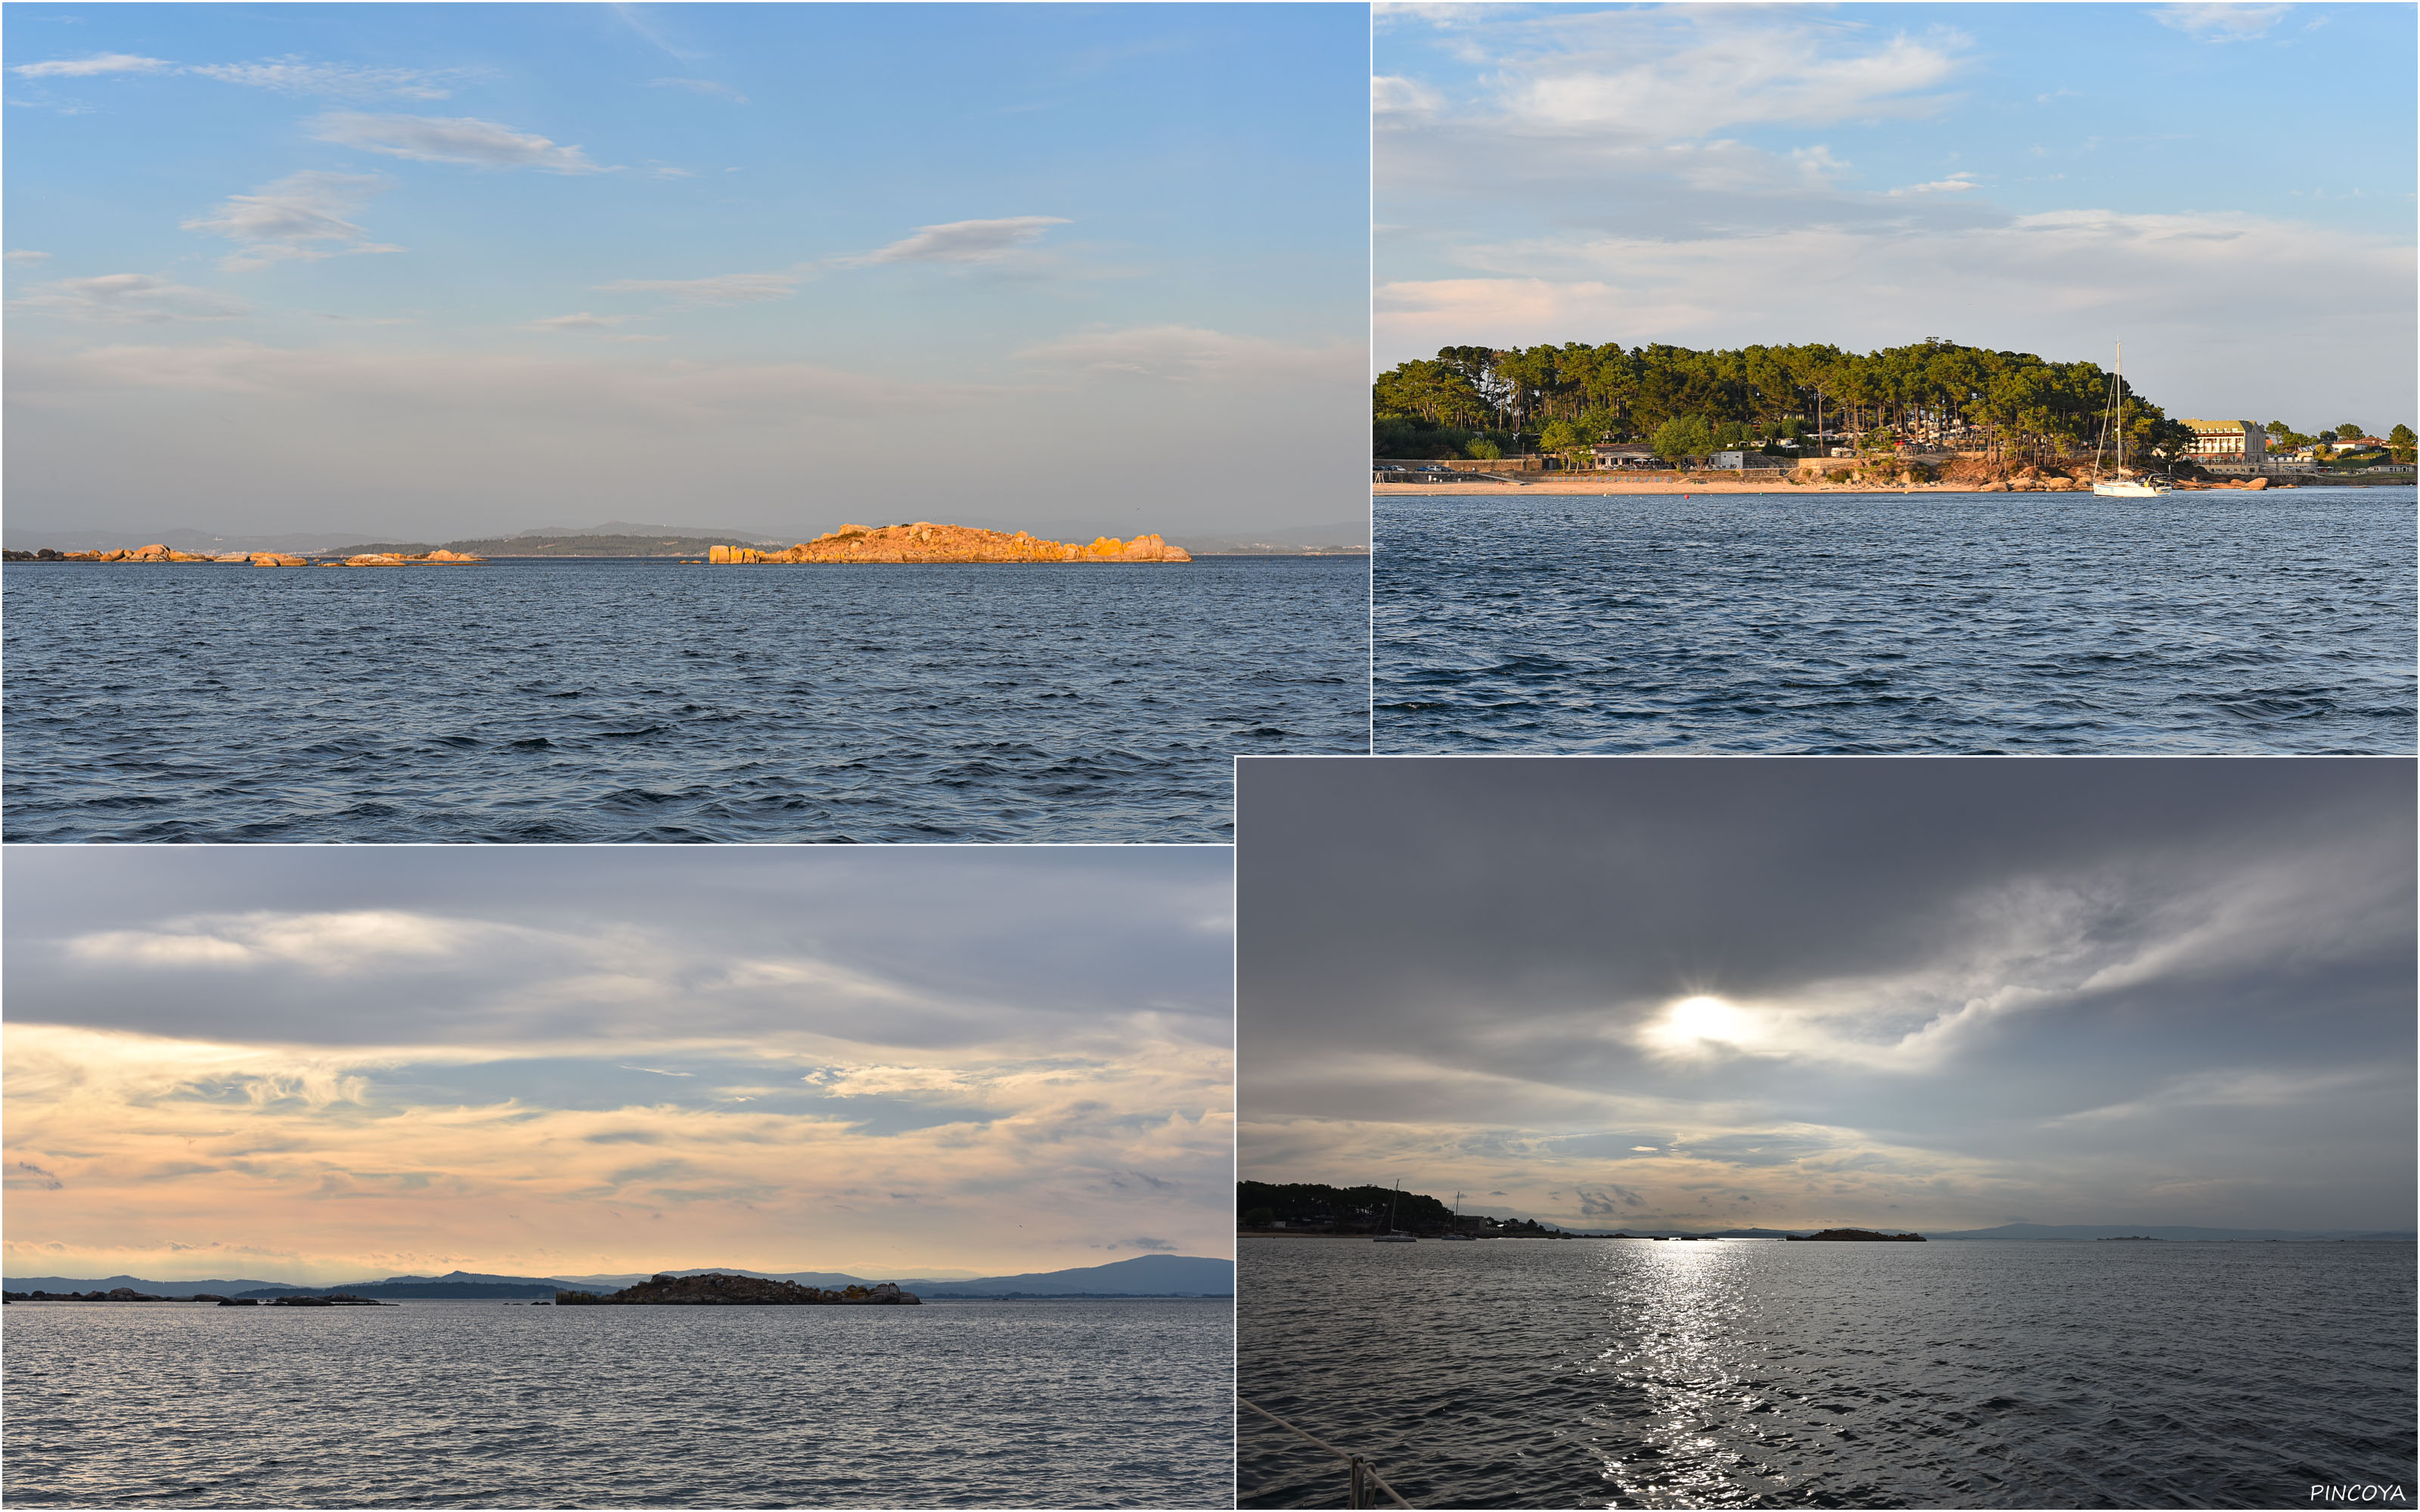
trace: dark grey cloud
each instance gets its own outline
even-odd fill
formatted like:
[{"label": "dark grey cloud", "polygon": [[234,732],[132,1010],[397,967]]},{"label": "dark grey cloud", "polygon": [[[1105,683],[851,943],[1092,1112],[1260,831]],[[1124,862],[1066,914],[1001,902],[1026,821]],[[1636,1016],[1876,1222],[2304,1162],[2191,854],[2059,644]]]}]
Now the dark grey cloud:
[{"label": "dark grey cloud", "polygon": [[[2354,1226],[2409,1221],[2412,1168],[2413,770],[2406,761],[1245,760],[1239,781],[1239,1071],[1247,1173],[1327,1179],[1303,1165],[1394,1136],[1454,1163],[1460,1183],[1550,1163],[1567,1183],[1683,1159],[1739,1173],[1885,1173],[1913,1183],[1956,1168],[1963,1201],[1980,1199],[1979,1173],[2068,1187],[2028,1206],[2127,1198],[2180,1209],[2293,1199]],[[1704,1037],[1676,1032],[1676,1003],[1714,998]]]}]

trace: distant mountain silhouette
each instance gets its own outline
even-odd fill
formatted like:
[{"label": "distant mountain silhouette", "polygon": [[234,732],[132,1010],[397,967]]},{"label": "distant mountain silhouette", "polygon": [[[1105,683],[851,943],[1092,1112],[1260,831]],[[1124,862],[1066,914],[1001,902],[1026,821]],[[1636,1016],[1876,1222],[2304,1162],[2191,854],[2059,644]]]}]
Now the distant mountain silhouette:
[{"label": "distant mountain silhouette", "polygon": [[1233,1260],[1166,1256],[1145,1256],[1092,1267],[963,1281],[917,1281],[908,1286],[928,1298],[1009,1295],[1180,1296],[1230,1295],[1235,1290]]},{"label": "distant mountain silhouette", "polygon": [[121,1274],[103,1278],[71,1278],[54,1276],[7,1277],[0,1285],[9,1291],[90,1292],[124,1287],[147,1294],[180,1300],[200,1293],[232,1297],[247,1290],[303,1288],[280,1288],[281,1284],[255,1279],[225,1279],[164,1282]]},{"label": "distant mountain silhouette", "polygon": [[[679,1267],[660,1273],[690,1275],[712,1272],[783,1280],[829,1288],[891,1280],[925,1297],[1167,1296],[1232,1295],[1235,1287],[1231,1260],[1165,1256],[1148,1256],[1091,1267],[966,1280],[883,1276],[868,1278],[835,1273],[762,1273],[733,1267]],[[159,1281],[123,1275],[97,1279],[45,1276],[5,1279],[7,1290],[87,1291],[124,1287],[161,1297],[180,1298],[201,1293],[267,1298],[288,1293],[343,1293],[379,1299],[469,1300],[544,1300],[561,1288],[606,1292],[646,1280],[652,1273],[617,1276],[533,1277],[457,1272],[441,1276],[406,1275],[325,1286],[303,1286],[258,1280]]]}]

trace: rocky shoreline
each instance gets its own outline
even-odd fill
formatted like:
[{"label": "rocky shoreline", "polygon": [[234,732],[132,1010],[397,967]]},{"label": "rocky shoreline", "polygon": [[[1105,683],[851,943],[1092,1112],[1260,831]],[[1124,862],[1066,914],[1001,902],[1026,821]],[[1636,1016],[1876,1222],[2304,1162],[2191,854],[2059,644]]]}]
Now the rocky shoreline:
[{"label": "rocky shoreline", "polygon": [[[263,1305],[259,1300],[249,1298],[228,1298],[215,1294],[200,1293],[172,1298],[138,1292],[130,1288],[120,1287],[105,1291],[54,1293],[39,1289],[25,1292],[0,1292],[0,1302],[88,1302],[157,1304],[184,1302],[215,1304],[220,1306],[243,1306]],[[345,1293],[272,1298],[268,1305],[318,1307],[342,1305],[380,1306],[393,1304]]]},{"label": "rocky shoreline", "polygon": [[246,564],[262,567],[342,565],[351,567],[483,563],[486,558],[441,549],[422,554],[365,553],[336,560],[318,560],[299,555],[271,551],[237,552],[216,555],[183,552],[157,543],[132,549],[60,552],[47,548],[36,551],[0,550],[0,559],[11,562],[77,562],[95,563]]},{"label": "rocky shoreline", "polygon": [[573,1290],[557,1291],[554,1301],[557,1305],[668,1304],[676,1305],[920,1305],[921,1298],[887,1282],[870,1287],[852,1285],[839,1291],[802,1286],[796,1283],[717,1273],[684,1277],[659,1273],[648,1280],[607,1295]]},{"label": "rocky shoreline", "polygon": [[724,546],[711,547],[707,561],[717,564],[768,564],[809,563],[941,563],[1056,562],[1190,562],[1190,554],[1156,534],[1141,535],[1127,543],[1105,535],[1085,546],[1044,540],[1023,532],[1005,533],[982,529],[919,521],[878,528],[846,525],[824,536],[780,550]]},{"label": "rocky shoreline", "polygon": [[1791,1242],[1925,1242],[1925,1236],[1916,1233],[1886,1233],[1853,1228],[1833,1228],[1807,1235],[1784,1235],[1785,1240]]}]

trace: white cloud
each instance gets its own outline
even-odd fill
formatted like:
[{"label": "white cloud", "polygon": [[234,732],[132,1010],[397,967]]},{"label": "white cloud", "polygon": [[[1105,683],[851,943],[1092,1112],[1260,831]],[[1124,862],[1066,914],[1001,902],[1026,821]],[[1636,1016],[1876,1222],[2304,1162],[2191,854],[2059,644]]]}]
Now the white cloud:
[{"label": "white cloud", "polygon": [[972,220],[923,226],[913,235],[859,257],[840,259],[844,264],[857,266],[902,262],[977,263],[996,260],[1038,239],[1048,226],[1071,224],[1066,218],[1048,216],[1027,216],[987,220]]},{"label": "white cloud", "polygon": [[1891,189],[1886,193],[1891,196],[1967,191],[1978,188],[1972,173],[1961,172],[1941,180]]},{"label": "white cloud", "polygon": [[450,90],[442,84],[475,70],[463,69],[424,69],[312,62],[298,54],[251,62],[190,66],[182,71],[237,85],[297,94],[440,100],[449,97]]},{"label": "white cloud", "polygon": [[405,250],[396,245],[372,242],[364,228],[344,218],[370,197],[393,186],[383,177],[305,171],[264,186],[251,193],[231,196],[207,215],[181,223],[184,229],[208,232],[246,244],[224,260],[221,268],[232,271],[252,270],[284,259],[318,260],[335,255],[394,253]]},{"label": "white cloud", "polygon": [[623,324],[627,316],[599,316],[583,311],[569,315],[535,320],[530,323],[529,329],[549,332],[602,331]]},{"label": "white cloud", "polygon": [[2161,24],[2181,31],[2201,40],[2211,43],[2258,39],[2293,7],[2287,4],[2195,3],[2168,5],[2153,8],[2152,15]]},{"label": "white cloud", "polygon": [[1426,115],[1441,109],[1444,103],[1443,96],[1436,90],[1417,81],[1401,76],[1380,75],[1372,79],[1372,108],[1374,115]]},{"label": "white cloud", "polygon": [[11,309],[101,324],[155,324],[231,319],[250,314],[248,305],[225,296],[144,274],[124,273],[67,280],[35,286],[8,303]]},{"label": "white cloud", "polygon": [[35,266],[49,260],[53,255],[47,252],[29,250],[12,250],[6,253],[4,260],[7,264],[16,266]]},{"label": "white cloud", "polygon": [[175,67],[166,60],[123,54],[110,54],[79,60],[57,60],[15,66],[8,70],[27,78],[77,77],[116,72],[159,72]]},{"label": "white cloud", "polygon": [[711,80],[692,78],[666,77],[649,81],[650,86],[677,88],[725,99],[737,103],[747,103],[747,98],[732,87]]},{"label": "white cloud", "polygon": [[1616,131],[1663,140],[1701,136],[1721,127],[1758,123],[1821,124],[1932,114],[1941,103],[1937,94],[1963,67],[1964,36],[1945,30],[1920,39],[1899,34],[1877,41],[1862,30],[1763,8],[1698,7],[1650,12],[1601,12],[1575,19],[1554,51],[1522,51],[1517,44],[1497,49],[1498,105],[1508,130],[1555,132]]},{"label": "white cloud", "polygon": [[792,270],[788,272],[737,273],[689,280],[623,280],[592,287],[597,291],[621,293],[660,293],[674,295],[676,307],[745,304],[790,298],[805,275]]},{"label": "white cloud", "polygon": [[311,122],[311,134],[318,139],[414,161],[456,162],[500,169],[533,167],[561,174],[585,174],[617,171],[590,162],[578,146],[562,147],[543,136],[515,131],[505,126],[474,118],[329,113]]},{"label": "white cloud", "polygon": [[68,939],[68,954],[86,963],[155,967],[295,965],[328,974],[384,968],[398,959],[449,957],[483,941],[514,944],[519,933],[394,910],[369,910],[324,914],[251,914],[177,920],[161,929],[93,932]]},{"label": "white cloud", "polygon": [[[2376,327],[2413,309],[2413,250],[2379,239],[2235,212],[2152,216],[2078,208],[1962,227],[1807,225],[1755,235],[1559,238],[1466,247],[1453,254],[1473,276],[1389,281],[1377,289],[1375,328],[1382,364],[1467,341],[1520,346],[1602,332],[1601,339],[1722,347],[1779,339],[1833,342],[1861,349],[1905,343],[1940,331],[1978,345],[2066,359],[2100,356],[2121,325],[2129,346],[2129,375],[2172,412],[2238,414],[2412,405],[2412,347],[2381,347]],[[2210,322],[2211,309],[2259,310],[2263,322],[2298,334],[2252,378],[2244,375],[2241,332]]]}]

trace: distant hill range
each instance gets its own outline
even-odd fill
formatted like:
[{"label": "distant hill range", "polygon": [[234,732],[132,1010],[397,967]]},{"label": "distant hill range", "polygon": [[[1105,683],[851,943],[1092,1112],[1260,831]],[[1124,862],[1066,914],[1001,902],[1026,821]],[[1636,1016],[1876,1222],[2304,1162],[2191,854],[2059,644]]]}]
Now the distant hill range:
[{"label": "distant hill range", "polygon": [[[384,1280],[310,1287],[256,1280],[157,1281],[125,1275],[96,1279],[51,1276],[8,1277],[4,1284],[8,1291],[104,1291],[119,1287],[171,1299],[204,1294],[267,1299],[288,1295],[342,1293],[374,1299],[469,1300],[551,1300],[558,1289],[610,1291],[648,1279],[651,1273],[543,1278],[457,1273],[438,1276],[397,1275]],[[1225,1259],[1148,1256],[1097,1266],[1017,1275],[967,1279],[898,1278],[898,1284],[928,1300],[970,1300],[989,1298],[1169,1297],[1227,1296],[1234,1293],[1233,1262]],[[719,1272],[832,1288],[875,1283],[866,1278],[836,1273],[761,1273],[731,1267],[677,1268],[661,1273],[687,1275]]]}]

